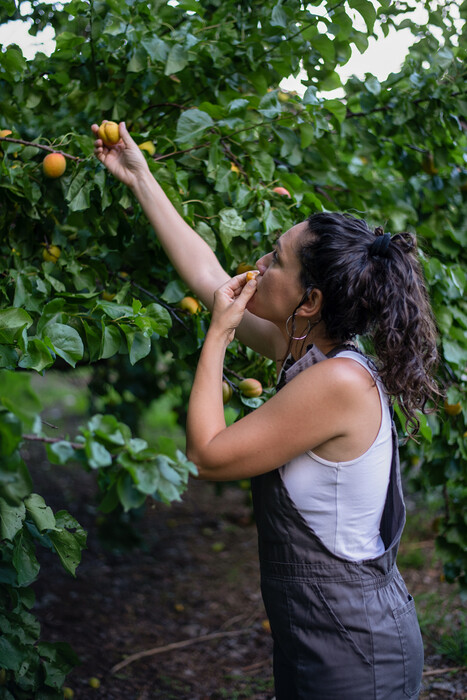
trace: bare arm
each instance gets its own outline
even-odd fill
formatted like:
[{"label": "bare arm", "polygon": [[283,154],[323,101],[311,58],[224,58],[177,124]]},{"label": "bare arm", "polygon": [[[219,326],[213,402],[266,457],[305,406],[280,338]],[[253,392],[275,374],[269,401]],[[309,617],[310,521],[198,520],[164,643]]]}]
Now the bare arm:
[{"label": "bare arm", "polygon": [[[165,251],[178,273],[187,285],[211,311],[213,304],[215,291],[230,278],[207,243],[184,221],[151,173],[144,156],[129,134],[124,123],[119,125],[122,140],[115,146],[106,148],[98,138],[95,143],[95,154],[112,174],[128,186],[137,198]],[[265,356],[276,360],[281,348],[282,339],[275,326],[246,312],[237,332],[237,337],[243,342]],[[92,129],[97,137],[97,125],[93,125]]]}]

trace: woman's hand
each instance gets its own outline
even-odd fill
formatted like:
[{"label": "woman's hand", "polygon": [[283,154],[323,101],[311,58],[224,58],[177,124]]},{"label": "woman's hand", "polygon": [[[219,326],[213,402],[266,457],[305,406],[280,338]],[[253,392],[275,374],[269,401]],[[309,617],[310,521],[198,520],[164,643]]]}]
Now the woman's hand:
[{"label": "woman's hand", "polygon": [[248,273],[243,273],[232,278],[218,289],[214,295],[214,303],[210,328],[226,334],[229,344],[233,339],[235,334],[235,330],[242,320],[248,302],[256,291],[257,285],[256,278],[247,280]]},{"label": "woman's hand", "polygon": [[120,140],[116,145],[107,147],[98,136],[98,124],[93,124],[91,128],[97,138],[96,138],[94,151],[96,156],[116,178],[131,188],[136,184],[137,179],[148,173],[149,169],[145,157],[126,129],[126,124],[122,121],[119,125]]}]

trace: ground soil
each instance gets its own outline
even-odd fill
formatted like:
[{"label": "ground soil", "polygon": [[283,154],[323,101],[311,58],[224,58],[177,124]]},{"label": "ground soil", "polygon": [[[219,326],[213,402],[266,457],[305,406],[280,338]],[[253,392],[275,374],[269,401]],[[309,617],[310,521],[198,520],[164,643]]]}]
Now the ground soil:
[{"label": "ground soil", "polygon": [[[74,699],[137,700],[210,700],[225,699],[270,700],[273,696],[271,657],[272,644],[259,589],[255,525],[252,520],[247,491],[227,486],[219,496],[212,484],[192,481],[182,501],[169,506],[161,504],[148,505],[134,522],[112,523],[115,549],[97,533],[106,531],[96,506],[97,489],[94,475],[77,468],[49,466],[40,447],[32,446],[25,455],[32,472],[36,489],[55,510],[67,508],[89,532],[88,545],[75,579],[65,573],[53,554],[41,553],[41,574],[34,588],[38,599],[34,610],[41,623],[43,640],[69,642],[82,660],[65,682],[74,692]],[[467,670],[445,671],[454,664],[427,647],[422,699],[467,698]],[[437,588],[442,596],[441,565],[433,561],[433,542],[422,542],[422,564],[403,573],[414,595]],[[126,550],[121,543],[136,531],[142,539]],[[141,656],[121,668],[117,666],[137,653]],[[93,689],[88,681],[97,677],[101,687]]]}]

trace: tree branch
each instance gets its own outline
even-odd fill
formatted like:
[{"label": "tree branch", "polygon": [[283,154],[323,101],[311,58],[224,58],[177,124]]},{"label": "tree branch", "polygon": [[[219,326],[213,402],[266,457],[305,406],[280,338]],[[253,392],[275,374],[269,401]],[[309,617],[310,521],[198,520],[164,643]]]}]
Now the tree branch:
[{"label": "tree branch", "polygon": [[73,160],[77,162],[82,162],[84,159],[67,153],[63,151],[45,145],[39,144],[35,142],[31,142],[21,139],[12,138],[8,137],[0,137],[0,141],[4,141],[12,143],[17,143],[26,146],[30,146],[54,153],[60,153],[65,157],[69,159]]},{"label": "tree branch", "polygon": [[44,443],[51,444],[65,441],[71,445],[75,449],[82,449],[85,447],[84,443],[79,443],[71,442],[63,438],[58,438],[44,437],[35,435],[27,434],[23,434],[22,438],[29,441],[43,442]]}]

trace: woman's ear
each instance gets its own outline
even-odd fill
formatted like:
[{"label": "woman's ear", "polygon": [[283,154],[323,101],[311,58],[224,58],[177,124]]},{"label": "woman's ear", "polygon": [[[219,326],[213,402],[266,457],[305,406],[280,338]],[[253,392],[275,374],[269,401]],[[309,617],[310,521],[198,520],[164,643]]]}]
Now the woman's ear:
[{"label": "woman's ear", "polygon": [[296,316],[299,316],[307,318],[312,318],[320,315],[323,303],[323,296],[321,290],[313,287],[309,294],[307,299],[299,308],[296,313]]}]

